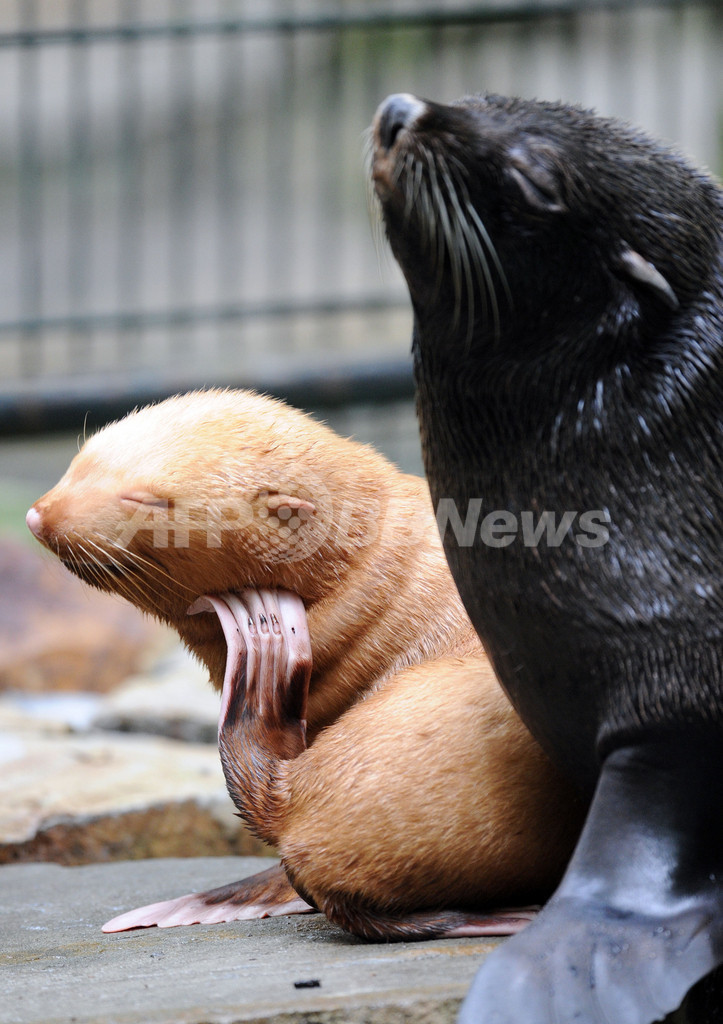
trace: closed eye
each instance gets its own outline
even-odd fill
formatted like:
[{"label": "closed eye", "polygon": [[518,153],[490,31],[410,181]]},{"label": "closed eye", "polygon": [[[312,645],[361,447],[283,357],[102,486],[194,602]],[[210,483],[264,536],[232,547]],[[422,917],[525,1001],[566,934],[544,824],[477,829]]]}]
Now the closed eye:
[{"label": "closed eye", "polygon": [[138,492],[118,495],[121,503],[131,507],[149,507],[165,509],[169,509],[173,508],[173,500],[160,497],[149,492]]}]

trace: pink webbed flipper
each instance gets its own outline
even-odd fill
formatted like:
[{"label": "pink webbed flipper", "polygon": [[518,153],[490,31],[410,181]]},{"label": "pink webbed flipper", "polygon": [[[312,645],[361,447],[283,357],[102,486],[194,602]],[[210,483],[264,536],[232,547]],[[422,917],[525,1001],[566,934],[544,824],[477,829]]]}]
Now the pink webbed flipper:
[{"label": "pink webbed flipper", "polygon": [[[308,676],[311,664],[311,645],[305,608],[302,601],[296,594],[284,590],[248,589],[242,592],[241,601],[257,624],[257,635],[260,648],[260,667],[253,694],[256,713],[262,718],[274,719],[281,722],[286,718],[301,722],[304,733],[306,728],[306,707],[308,692]],[[251,680],[251,673],[247,671],[247,678]]]},{"label": "pink webbed flipper", "polygon": [[[247,589],[242,596],[232,593],[202,596],[189,607],[188,614],[216,612],[226,640],[227,650],[218,733],[245,708],[251,720],[258,715],[277,715],[290,681],[296,678],[306,684],[301,686],[303,697],[296,698],[305,713],[306,696],[311,660],[311,652],[305,609],[300,598],[290,592]],[[148,905],[117,916],[103,926],[105,933],[145,927],[170,927],[200,923],[213,923],[312,912],[312,908],[292,888],[282,867],[276,867],[247,879],[214,889]]]},{"label": "pink webbed flipper", "polygon": [[281,615],[274,591],[247,588],[239,596],[226,594],[241,631],[247,630],[247,643],[252,644],[256,655],[255,670],[246,672],[246,702],[248,711],[265,718],[273,708],[273,696],[285,667],[284,649],[285,639],[280,620]]},{"label": "pink webbed flipper", "polygon": [[278,843],[286,809],[287,792],[278,782],[285,770],[284,764],[306,750],[306,706],[312,666],[312,655],[304,605],[299,596],[286,591],[247,588],[241,594],[225,593],[211,600],[212,607],[217,610],[229,649],[224,677],[221,714],[219,721],[219,749],[228,791],[241,816],[256,835],[273,844]]},{"label": "pink webbed flipper", "polygon": [[315,912],[292,888],[282,867],[276,866],[242,880],[203,892],[185,895],[178,898],[154,903],[122,914],[105,923],[102,930],[107,933],[156,926],[163,928],[203,923],[207,924]]},{"label": "pink webbed flipper", "polygon": [[513,935],[522,930],[535,919],[539,911],[539,907],[524,907],[517,909],[503,909],[483,914],[476,914],[471,912],[465,915],[466,920],[451,928],[442,936],[446,938],[467,937],[500,936]]},{"label": "pink webbed flipper", "polygon": [[[306,728],[308,685],[295,685],[298,678],[299,682],[308,673],[311,663],[311,644],[306,613],[303,603],[296,595],[287,591],[278,591],[276,595],[286,638],[287,656],[286,676],[292,681],[290,688],[293,706],[286,709],[301,721],[305,733]],[[298,702],[293,700],[294,696],[298,698]]]},{"label": "pink webbed flipper", "polygon": [[213,610],[217,613],[227,644],[227,655],[219,722],[219,734],[242,702],[248,712],[264,719],[288,716],[301,722],[304,730],[306,725],[306,704],[311,658],[311,647],[305,608],[301,599],[290,591],[246,588],[240,595],[231,592],[199,598],[188,610],[189,615]]},{"label": "pink webbed flipper", "polygon": [[[252,633],[255,629],[249,619],[248,613],[237,596],[229,593],[219,596],[206,595],[195,601],[188,609],[187,614],[191,615],[206,612],[216,612],[222,628],[227,646],[226,662],[219,719],[219,732],[229,713],[231,700],[236,695],[238,682],[242,675],[253,678],[256,671],[258,652]],[[243,688],[245,692],[245,678]]]}]

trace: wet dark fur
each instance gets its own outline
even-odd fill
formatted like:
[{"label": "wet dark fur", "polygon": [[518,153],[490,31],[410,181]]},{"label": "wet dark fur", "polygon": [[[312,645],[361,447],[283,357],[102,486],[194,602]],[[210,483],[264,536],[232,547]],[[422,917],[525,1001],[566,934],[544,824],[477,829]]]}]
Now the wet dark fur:
[{"label": "wet dark fur", "polygon": [[[415,312],[414,351],[422,445],[433,501],[451,497],[464,518],[470,499],[483,498],[482,515],[489,511],[604,510],[610,523],[608,544],[585,549],[568,538],[559,546],[526,547],[518,537],[504,548],[459,546],[448,530],[444,548],[465,606],[512,700],[538,741],[589,791],[608,769],[561,896],[587,896],[592,879],[603,905],[631,907],[644,913],[661,891],[672,900],[703,891],[701,921],[720,913],[719,874],[723,861],[723,195],[714,181],[644,134],[572,107],[490,97],[465,100],[448,108],[429,103],[409,126],[390,106],[377,114],[375,174],[389,239],[407,280]],[[544,969],[539,1006],[528,990],[515,1022],[546,1022],[584,1006],[583,1021],[653,1021],[652,1013],[673,1008],[688,985],[723,957],[721,930],[700,922],[713,949],[711,964],[703,958],[654,1011],[635,990],[640,963],[629,964],[633,1010],[592,1011],[567,981],[567,953]],[[487,992],[522,976],[527,953],[533,959],[579,925],[560,899],[545,931],[532,928],[509,944],[508,964],[471,998],[465,1022],[488,1010]],[[464,233],[445,226],[459,209],[473,232],[473,211],[486,230],[484,271],[452,250]],[[636,875],[636,836],[647,833],[672,853],[644,878]],[[582,927],[580,971],[593,979],[600,943],[586,917]]]}]

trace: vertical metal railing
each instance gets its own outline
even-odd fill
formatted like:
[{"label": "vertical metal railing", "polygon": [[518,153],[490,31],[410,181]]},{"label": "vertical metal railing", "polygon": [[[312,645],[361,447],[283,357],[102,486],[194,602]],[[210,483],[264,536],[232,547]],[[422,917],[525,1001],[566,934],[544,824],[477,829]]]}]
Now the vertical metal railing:
[{"label": "vertical metal railing", "polygon": [[31,325],[43,303],[43,256],[44,236],[41,198],[43,194],[37,98],[39,94],[39,48],[33,37],[37,14],[37,0],[27,0],[19,5],[19,21],[21,29],[28,34],[27,40],[19,50],[18,70],[17,141],[18,216],[17,229],[18,253],[17,277],[18,301],[18,321],[27,320],[27,325],[22,331],[19,352],[20,373],[28,375],[37,366],[41,332]]},{"label": "vertical metal railing", "polygon": [[[70,114],[68,121],[68,218],[71,226],[67,259],[68,299],[69,311],[83,312],[87,309],[91,286],[92,237],[93,233],[91,214],[87,201],[91,180],[91,100],[89,68],[90,54],[87,47],[81,41],[70,45],[68,55],[68,107]],[[74,330],[68,362],[71,372],[85,366],[90,357],[91,331],[81,324]],[[82,25],[88,22],[88,0],[72,0],[69,11],[72,23]]]},{"label": "vertical metal railing", "polygon": [[11,0],[0,8],[0,81],[6,84],[0,124],[0,407],[30,398],[38,405],[55,389],[82,393],[229,381],[273,384],[280,374],[342,373],[357,360],[400,361],[409,346],[404,284],[389,261],[380,272],[367,221],[361,135],[381,97],[400,88],[445,99],[480,88],[561,97],[645,122],[651,130],[672,138],[714,169],[723,165],[723,14],[715,0],[548,0],[536,3],[466,2],[443,6],[349,5],[222,0],[101,0]]}]

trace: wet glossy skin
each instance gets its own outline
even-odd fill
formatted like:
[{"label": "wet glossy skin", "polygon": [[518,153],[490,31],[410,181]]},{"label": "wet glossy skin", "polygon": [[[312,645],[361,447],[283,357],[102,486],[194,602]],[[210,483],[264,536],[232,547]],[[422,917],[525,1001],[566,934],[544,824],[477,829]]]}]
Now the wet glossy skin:
[{"label": "wet glossy skin", "polygon": [[[460,544],[458,529],[446,528],[445,552],[463,601],[503,684],[532,732],[595,800],[580,844],[558,894],[536,924],[488,961],[462,1015],[465,1022],[648,1024],[679,1004],[687,988],[723,957],[720,931],[709,922],[719,914],[723,839],[720,796],[723,789],[723,490],[723,260],[723,203],[719,187],[644,135],[573,108],[493,97],[468,99],[450,108],[399,95],[385,102],[376,116],[374,177],[391,245],[407,279],[415,315],[413,347],[425,465],[434,502],[451,501],[463,520],[478,501],[480,519],[499,512],[498,526]],[[543,511],[579,516],[559,543],[547,533],[529,544],[522,529],[526,515],[534,527]],[[582,530],[581,512],[606,523],[605,536]],[[698,938],[685,944],[686,920]]]}]

